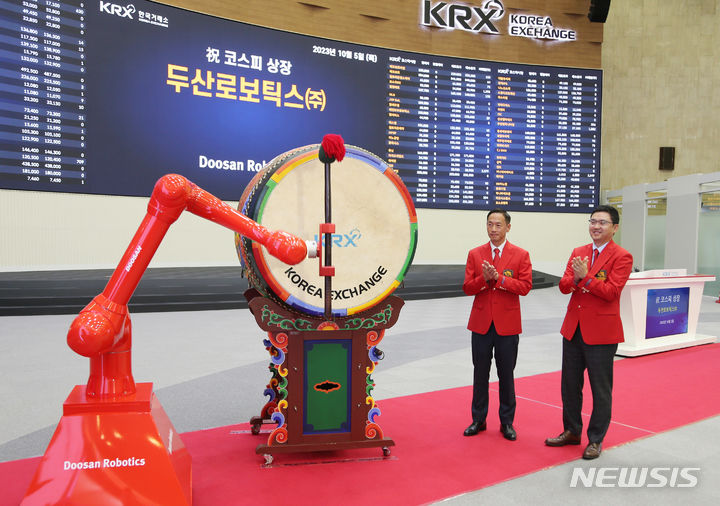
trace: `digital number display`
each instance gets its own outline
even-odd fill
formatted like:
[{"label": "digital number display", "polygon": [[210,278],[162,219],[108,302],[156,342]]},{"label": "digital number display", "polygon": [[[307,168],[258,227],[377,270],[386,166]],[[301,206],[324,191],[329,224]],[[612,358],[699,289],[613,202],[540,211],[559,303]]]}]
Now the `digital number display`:
[{"label": "digital number display", "polygon": [[405,182],[418,208],[486,209],[501,207],[511,210],[554,212],[586,212],[598,203],[602,72],[598,70],[513,64],[426,55],[326,40],[229,21],[143,1],[125,5],[102,1],[43,1],[0,2],[0,188],[147,197],[157,179],[166,173],[177,172],[224,200],[237,200],[253,175],[275,156],[300,146],[319,143],[325,133],[341,134],[347,143],[369,150],[386,160]]}]

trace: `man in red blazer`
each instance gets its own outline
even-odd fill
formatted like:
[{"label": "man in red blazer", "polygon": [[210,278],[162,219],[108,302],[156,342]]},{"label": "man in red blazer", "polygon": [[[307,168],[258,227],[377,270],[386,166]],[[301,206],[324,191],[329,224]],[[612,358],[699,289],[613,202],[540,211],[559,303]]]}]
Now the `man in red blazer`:
[{"label": "man in red blazer", "polygon": [[559,285],[562,294],[572,293],[561,331],[563,338],[563,349],[561,383],[564,431],[558,437],[546,439],[547,446],[563,446],[569,444],[580,445],[583,421],[581,417],[584,370],[587,369],[593,400],[593,407],[587,430],[588,444],[583,454],[583,459],[594,459],[600,455],[604,437],[608,429],[611,417],[614,356],[619,342],[624,342],[624,337],[619,304],[621,292],[632,270],[633,258],[631,254],[611,240],[619,225],[619,212],[611,206],[600,206],[591,213],[589,230],[593,243],[574,249]]},{"label": "man in red blazer", "polygon": [[466,437],[487,429],[486,420],[488,409],[488,385],[490,369],[494,350],[496,366],[499,382],[499,415],[502,435],[513,442],[517,436],[513,424],[516,405],[514,382],[514,369],[517,358],[519,335],[522,331],[519,295],[526,295],[532,287],[532,268],[528,252],[508,242],[506,236],[511,227],[510,216],[505,210],[495,209],[488,212],[486,225],[490,242],[471,250],[468,255],[463,288],[465,294],[475,296],[467,328],[471,331],[472,355],[474,368],[473,397],[471,406],[472,424],[463,432]]}]

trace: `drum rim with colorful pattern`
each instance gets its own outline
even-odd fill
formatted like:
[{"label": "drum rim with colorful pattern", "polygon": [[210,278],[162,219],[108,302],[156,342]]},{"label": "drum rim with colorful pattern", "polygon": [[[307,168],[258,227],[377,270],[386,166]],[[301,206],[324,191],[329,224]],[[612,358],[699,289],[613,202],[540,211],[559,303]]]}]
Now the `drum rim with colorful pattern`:
[{"label": "drum rim with colorful pattern", "polygon": [[[409,242],[403,265],[395,272],[391,272],[387,286],[381,293],[350,307],[333,307],[332,312],[334,317],[348,316],[368,309],[380,303],[399,287],[412,262],[417,245],[417,216],[413,202],[409,192],[400,178],[382,159],[367,151],[354,146],[346,145],[346,158],[354,159],[376,170],[390,181],[401,197],[408,220]],[[277,156],[262,169],[247,186],[240,199],[238,209],[244,214],[261,224],[265,206],[282,180],[294,171],[317,158],[319,145],[309,145],[292,150]],[[316,305],[301,300],[282,285],[265,261],[267,255],[262,246],[246,238],[236,235],[236,248],[250,283],[264,295],[274,299],[293,310],[306,314],[318,316],[325,312],[322,302]]]}]

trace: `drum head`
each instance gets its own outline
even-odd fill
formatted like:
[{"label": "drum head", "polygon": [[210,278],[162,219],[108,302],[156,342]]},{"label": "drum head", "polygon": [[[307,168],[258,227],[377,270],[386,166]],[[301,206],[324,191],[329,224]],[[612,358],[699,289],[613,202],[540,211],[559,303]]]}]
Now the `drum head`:
[{"label": "drum head", "polygon": [[[331,165],[332,222],[336,225],[332,239],[332,265],[336,268],[332,280],[332,312],[334,316],[350,315],[377,305],[399,286],[412,260],[417,242],[417,217],[409,192],[396,174],[378,157],[357,147],[347,146],[344,160]],[[325,222],[324,164],[318,159],[318,145],[303,147],[276,157],[253,179],[241,198],[238,208],[241,212],[271,230],[283,230],[306,240],[320,241],[319,225]],[[296,310],[313,315],[322,315],[324,311],[324,278],[319,276],[319,259],[307,259],[294,266],[287,265],[268,254],[264,247],[243,237],[236,236],[236,245],[250,281],[260,292],[275,299]]]}]

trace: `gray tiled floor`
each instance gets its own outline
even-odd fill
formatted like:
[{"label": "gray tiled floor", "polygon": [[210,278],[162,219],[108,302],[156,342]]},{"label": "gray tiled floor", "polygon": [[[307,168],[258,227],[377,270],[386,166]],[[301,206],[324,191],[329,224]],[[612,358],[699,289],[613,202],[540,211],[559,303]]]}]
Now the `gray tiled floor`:
[{"label": "gray tiled floor", "polygon": [[[261,343],[262,336],[248,310],[134,314],[133,319],[133,371],[136,382],[152,381],[156,392],[176,429],[181,432],[245,422],[262,407],[261,385],[267,378],[267,353]],[[600,461],[586,462],[579,460],[535,473],[442,502],[454,505],[489,504],[680,504],[720,504],[720,416],[604,451]],[[74,385],[85,383],[88,373],[88,360],[73,353],[65,343],[65,335],[74,315],[0,317],[0,369],[5,377],[0,385],[0,462],[42,454],[61,415],[62,403]],[[472,299],[463,297],[407,302],[395,327],[389,330],[381,345],[386,356],[372,377],[376,380],[375,398],[380,399],[468,385],[472,376],[468,332],[464,329]],[[534,290],[523,300],[523,325],[516,377],[560,370],[561,341],[558,333],[568,298],[554,288]],[[699,467],[697,487],[691,488],[571,488],[570,482],[574,467]],[[704,297],[698,333],[720,336],[720,306],[710,297]],[[703,388],[720,388],[720,385],[707,385]]]}]

